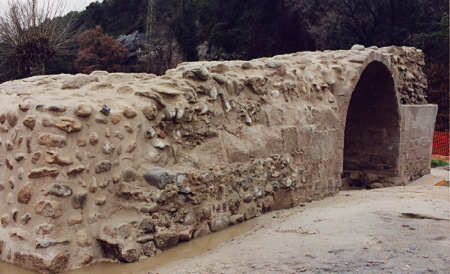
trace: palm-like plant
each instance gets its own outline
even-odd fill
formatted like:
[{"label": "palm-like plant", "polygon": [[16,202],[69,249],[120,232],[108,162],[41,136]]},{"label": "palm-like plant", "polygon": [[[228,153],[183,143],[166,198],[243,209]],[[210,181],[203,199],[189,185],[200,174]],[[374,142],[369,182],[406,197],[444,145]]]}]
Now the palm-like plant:
[{"label": "palm-like plant", "polygon": [[7,62],[11,65],[15,65],[16,76],[22,77],[34,74],[45,74],[47,64],[51,58],[57,55],[64,55],[70,44],[71,40],[71,19],[66,17],[63,21],[62,15],[65,13],[65,0],[45,0],[41,1],[35,0],[10,0],[8,3],[8,8],[6,12],[0,16],[0,57],[3,62]]}]

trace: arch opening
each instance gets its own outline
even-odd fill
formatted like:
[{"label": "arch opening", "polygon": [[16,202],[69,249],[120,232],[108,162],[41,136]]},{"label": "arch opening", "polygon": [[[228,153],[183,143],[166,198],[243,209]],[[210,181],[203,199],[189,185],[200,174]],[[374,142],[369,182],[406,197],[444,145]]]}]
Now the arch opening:
[{"label": "arch opening", "polygon": [[392,185],[399,172],[400,130],[400,118],[398,101],[396,95],[394,82],[390,70],[381,62],[372,62],[365,69],[352,95],[347,113],[344,142],[343,188],[372,188]]}]

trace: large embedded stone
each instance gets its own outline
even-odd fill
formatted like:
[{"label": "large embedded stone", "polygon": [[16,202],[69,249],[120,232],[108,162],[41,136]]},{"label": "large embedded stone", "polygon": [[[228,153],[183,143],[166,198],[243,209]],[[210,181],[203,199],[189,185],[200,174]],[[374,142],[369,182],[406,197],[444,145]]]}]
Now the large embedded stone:
[{"label": "large embedded stone", "polygon": [[121,113],[113,113],[110,115],[111,123],[115,125],[121,122],[122,118],[123,117],[119,114]]},{"label": "large embedded stone", "polygon": [[142,111],[145,117],[150,121],[151,121],[155,120],[158,114],[158,110],[156,105],[154,104],[148,104],[142,108]]},{"label": "large embedded stone", "polygon": [[194,238],[198,238],[206,235],[210,233],[211,232],[209,227],[208,223],[204,222],[205,223],[200,224],[197,228],[194,233]]},{"label": "large embedded stone", "polygon": [[40,168],[32,169],[29,174],[28,177],[31,179],[37,179],[45,177],[56,177],[59,173],[59,169],[51,167],[42,167]]},{"label": "large embedded stone", "polygon": [[69,264],[70,254],[65,252],[63,252],[54,257],[49,266],[48,269],[51,273],[61,273],[67,270]]},{"label": "large embedded stone", "polygon": [[157,247],[161,249],[166,249],[174,246],[177,245],[180,239],[178,233],[171,231],[160,231],[162,232],[158,232],[155,236],[155,242]]},{"label": "large embedded stone", "polygon": [[25,117],[22,123],[23,123],[23,125],[32,130],[33,130],[36,124],[36,118],[34,116],[28,115],[30,116]]},{"label": "large embedded stone", "polygon": [[32,218],[30,213],[28,213],[24,214],[21,218],[21,224],[24,225],[28,224],[28,223],[31,219]]},{"label": "large embedded stone", "polygon": [[67,175],[71,176],[75,176],[79,174],[80,174],[86,170],[86,167],[83,165],[79,165],[77,166],[76,166],[72,168],[71,168],[67,171]]},{"label": "large embedded stone", "polygon": [[95,172],[98,174],[105,173],[111,170],[112,166],[112,164],[111,162],[107,160],[104,160],[100,162],[95,166]]},{"label": "large embedded stone", "polygon": [[23,112],[27,112],[32,108],[32,104],[27,102],[23,102],[25,103],[22,103],[18,105],[19,109]]},{"label": "large embedded stone", "polygon": [[58,152],[54,151],[47,151],[45,157],[46,162],[49,164],[54,164],[62,166],[68,166],[73,164],[73,161],[69,158],[60,156]]},{"label": "large embedded stone", "polygon": [[216,232],[221,230],[229,226],[230,222],[230,218],[227,215],[223,214],[219,214],[221,215],[216,216],[212,222],[211,221],[211,226],[210,228],[212,232]]},{"label": "large embedded stone", "polygon": [[[143,252],[145,256],[152,257],[156,255],[157,249],[154,242],[152,241],[151,241],[144,243],[142,246]],[[0,253],[1,255],[1,251]]]},{"label": "large embedded stone", "polygon": [[40,152],[36,152],[32,154],[31,161],[34,164],[36,164],[39,160],[41,157],[42,153]]},{"label": "large embedded stone", "polygon": [[77,237],[76,243],[81,247],[88,247],[92,245],[92,243],[90,239],[87,231],[85,230],[81,230],[76,233],[76,239]]},{"label": "large embedded stone", "polygon": [[22,251],[18,251],[14,253],[13,261],[14,263],[23,267],[35,269],[40,271],[44,271],[48,270],[48,268],[45,263],[43,258],[37,255],[24,253]]},{"label": "large embedded stone", "polygon": [[153,147],[154,147],[161,150],[166,149],[164,148],[168,147],[167,143],[164,140],[157,138],[151,141]]},{"label": "large embedded stone", "polygon": [[48,188],[47,193],[48,195],[52,195],[58,197],[67,197],[72,195],[72,190],[69,186],[60,184],[53,184]]},{"label": "large embedded stone", "polygon": [[196,68],[194,68],[187,71],[183,73],[183,77],[193,79],[193,80],[206,81],[210,78],[210,74],[206,67],[202,66]]},{"label": "large embedded stone", "polygon": [[69,240],[65,240],[59,241],[51,240],[38,239],[35,243],[35,248],[38,249],[43,249],[48,248],[53,246],[62,245],[69,245],[70,243],[70,241]]},{"label": "large embedded stone", "polygon": [[169,171],[162,168],[153,168],[145,173],[144,176],[144,180],[145,178],[146,182],[160,189],[164,189],[164,187],[168,184],[174,183],[175,176],[170,173]]},{"label": "large embedded stone", "polygon": [[40,235],[42,236],[47,235],[52,233],[54,229],[54,225],[53,224],[45,223],[44,224],[40,224],[35,227],[35,231],[36,235]]},{"label": "large embedded stone", "polygon": [[140,223],[139,227],[142,231],[143,233],[147,233],[146,234],[155,232],[155,227],[154,220],[150,218],[146,218]]},{"label": "large embedded stone", "polygon": [[36,213],[43,216],[47,217],[56,218],[54,219],[61,217],[63,213],[61,206],[58,202],[51,200],[42,200],[36,204],[35,209]]},{"label": "large embedded stone", "polygon": [[8,112],[6,115],[6,119],[10,127],[15,127],[17,123],[18,119],[17,115],[13,112]]},{"label": "large embedded stone", "polygon": [[83,118],[87,118],[91,115],[93,110],[92,107],[86,104],[81,104],[77,106],[75,110],[75,114],[79,117]]},{"label": "large embedded stone", "polygon": [[131,168],[128,168],[123,171],[121,176],[123,181],[127,182],[131,182],[136,180],[137,178],[137,174],[136,170],[135,170]]},{"label": "large embedded stone", "polygon": [[38,143],[41,145],[49,147],[56,147],[61,148],[67,145],[67,139],[65,136],[52,134],[48,133],[44,133],[40,135],[38,139]]},{"label": "large embedded stone", "polygon": [[68,117],[60,117],[62,118],[58,118],[53,121],[53,125],[57,128],[68,133],[72,133],[77,132],[82,130],[83,126],[78,120]]},{"label": "large embedded stone", "polygon": [[95,132],[94,132],[90,134],[89,139],[89,143],[92,145],[97,145],[99,141],[99,137],[97,133]]},{"label": "large embedded stone", "polygon": [[137,116],[137,112],[132,109],[128,107],[127,107],[122,111],[124,112],[122,112],[125,117],[129,119],[132,119],[136,117]]},{"label": "large embedded stone", "polygon": [[51,105],[47,107],[47,111],[59,113],[62,113],[66,111],[67,110],[66,106],[62,105]]},{"label": "large embedded stone", "polygon": [[20,189],[18,193],[17,200],[20,203],[24,204],[28,204],[32,197],[32,189],[31,184],[27,184]]},{"label": "large embedded stone", "polygon": [[74,209],[83,209],[86,203],[87,199],[87,193],[85,192],[81,193],[77,193],[73,196],[72,201],[72,205]]},{"label": "large embedded stone", "polygon": [[134,262],[138,260],[140,255],[139,251],[133,246],[128,247],[118,243],[119,242],[112,241],[108,238],[101,237],[97,239],[97,243],[98,242],[103,252],[104,257],[115,259],[125,263],[130,263]]}]

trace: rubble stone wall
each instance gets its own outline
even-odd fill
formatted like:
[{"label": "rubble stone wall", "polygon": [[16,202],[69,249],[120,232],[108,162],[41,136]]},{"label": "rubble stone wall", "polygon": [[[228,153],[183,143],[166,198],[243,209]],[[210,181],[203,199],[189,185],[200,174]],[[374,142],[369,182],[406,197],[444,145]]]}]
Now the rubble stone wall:
[{"label": "rubble stone wall", "polygon": [[[421,122],[422,112],[408,111],[399,104],[425,104],[426,80],[423,73],[423,53],[415,48],[397,47],[382,48],[356,46],[346,51],[304,52],[246,61],[184,63],[160,77],[154,75],[95,72],[89,75],[60,75],[40,76],[4,83],[0,87],[0,260],[40,271],[60,272],[105,260],[132,262],[178,244],[260,215],[267,211],[291,207],[337,193],[342,185],[347,114],[353,94],[365,69],[373,64],[384,69],[384,78],[394,86],[377,92],[392,92],[387,108],[396,110],[401,123],[393,122],[390,127],[405,133],[400,136],[399,144],[414,143],[423,133],[412,129]],[[427,171],[426,167],[409,169],[403,166],[418,159],[424,163],[429,154],[424,139],[416,154],[409,154],[405,163],[396,162],[391,168],[401,183]],[[386,156],[403,160],[407,147]],[[425,111],[429,121],[433,113]],[[407,122],[415,117],[417,122]]]}]

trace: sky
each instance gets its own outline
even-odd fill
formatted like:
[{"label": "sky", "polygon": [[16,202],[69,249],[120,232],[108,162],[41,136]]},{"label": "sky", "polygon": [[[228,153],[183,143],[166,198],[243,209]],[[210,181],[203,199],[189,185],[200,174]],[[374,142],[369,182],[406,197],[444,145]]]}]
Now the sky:
[{"label": "sky", "polygon": [[[96,2],[96,1],[100,2],[103,0],[63,0],[67,2],[66,7],[66,12],[73,10],[79,11],[84,9],[86,7],[92,2]],[[9,0],[0,0],[0,14],[3,14],[6,10],[8,5],[7,5]],[[54,0],[40,0],[43,1],[56,1]]]}]

